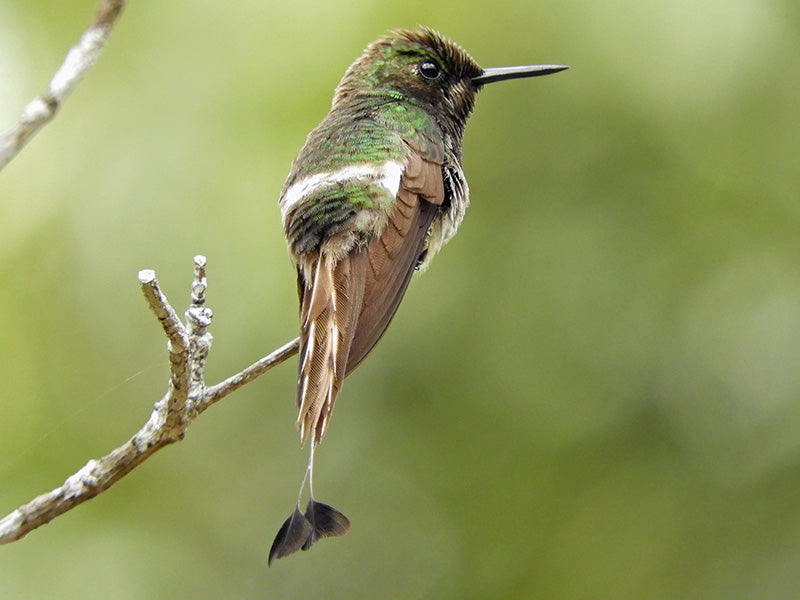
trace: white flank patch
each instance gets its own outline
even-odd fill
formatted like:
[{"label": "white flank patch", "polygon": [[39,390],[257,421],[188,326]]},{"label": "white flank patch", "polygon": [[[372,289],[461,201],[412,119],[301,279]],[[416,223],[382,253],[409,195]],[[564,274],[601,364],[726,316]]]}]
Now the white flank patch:
[{"label": "white flank patch", "polygon": [[352,181],[365,181],[371,183],[376,183],[387,190],[390,195],[396,196],[404,169],[402,164],[396,161],[387,161],[378,166],[365,164],[347,166],[334,171],[324,172],[311,175],[295,183],[287,189],[280,200],[282,221],[285,221],[287,214],[313,192],[321,188]]}]

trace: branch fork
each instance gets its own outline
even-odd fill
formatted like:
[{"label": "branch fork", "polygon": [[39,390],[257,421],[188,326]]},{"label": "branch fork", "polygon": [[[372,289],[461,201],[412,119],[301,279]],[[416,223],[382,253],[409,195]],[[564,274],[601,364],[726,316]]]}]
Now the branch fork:
[{"label": "branch fork", "polygon": [[211,323],[212,310],[205,306],[206,276],[206,257],[194,256],[194,271],[191,289],[191,303],[185,312],[185,322],[181,321],[160,289],[154,270],[141,270],[138,276],[140,287],[147,303],[159,321],[166,337],[169,360],[168,390],[155,404],[149,419],[129,440],[100,459],[93,459],[64,481],[62,485],[24,504],[0,520],[0,544],[12,542],[67,511],[104,491],[160,449],[183,438],[189,425],[211,405],[297,353],[299,339],[289,342],[241,371],[210,387],[205,386],[203,372],[213,338],[207,330]]},{"label": "branch fork", "polygon": [[203,369],[211,346],[212,336],[206,331],[211,322],[212,310],[204,306],[206,285],[205,269],[206,257],[198,255],[194,259],[194,273],[191,296],[192,302],[185,312],[186,322],[182,323],[159,288],[154,270],[143,270],[139,272],[139,282],[146,301],[161,324],[168,341],[167,348],[169,355],[170,373],[168,390],[164,397],[156,403],[150,421],[152,427],[145,427],[143,436],[134,436],[134,444],[139,448],[168,443],[183,438],[186,428],[199,413],[197,406],[203,402],[205,387],[203,379]]}]

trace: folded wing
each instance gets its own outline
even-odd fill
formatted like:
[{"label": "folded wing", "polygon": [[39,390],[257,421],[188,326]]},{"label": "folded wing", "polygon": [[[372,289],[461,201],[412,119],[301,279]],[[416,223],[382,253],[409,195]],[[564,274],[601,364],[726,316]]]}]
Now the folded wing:
[{"label": "folded wing", "polygon": [[308,282],[300,274],[299,285],[301,300],[301,345],[298,384],[298,425],[303,441],[313,430],[313,442],[318,443],[324,434],[337,395],[345,376],[359,364],[381,337],[395,313],[420,256],[424,251],[428,231],[445,198],[440,163],[423,158],[419,153],[411,151],[406,163],[394,204],[383,231],[364,245],[356,246],[349,254],[335,262],[321,253],[315,257]]}]

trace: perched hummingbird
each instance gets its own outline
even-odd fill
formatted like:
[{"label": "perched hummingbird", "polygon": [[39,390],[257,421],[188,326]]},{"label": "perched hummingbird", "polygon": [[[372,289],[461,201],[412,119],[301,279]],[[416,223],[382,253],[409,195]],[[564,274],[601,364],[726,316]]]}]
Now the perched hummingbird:
[{"label": "perched hummingbird", "polygon": [[[559,64],[482,69],[462,48],[428,27],[417,31],[397,30],[368,45],[361,57],[348,68],[335,91],[330,112],[310,134],[293,163],[279,200],[283,227],[291,257],[297,269],[301,327],[297,399],[299,410],[297,421],[302,443],[310,438],[310,455],[295,509],[279,531],[270,549],[269,562],[302,549],[307,550],[320,537],[344,535],[350,523],[341,512],[314,499],[312,486],[314,449],[323,437],[344,378],[357,367],[381,337],[397,309],[414,270],[425,269],[439,249],[456,233],[468,204],[468,186],[461,167],[462,134],[477,93],[484,84],[509,79],[547,75],[568,68]],[[303,514],[298,503],[307,479],[309,483],[309,501]]]}]

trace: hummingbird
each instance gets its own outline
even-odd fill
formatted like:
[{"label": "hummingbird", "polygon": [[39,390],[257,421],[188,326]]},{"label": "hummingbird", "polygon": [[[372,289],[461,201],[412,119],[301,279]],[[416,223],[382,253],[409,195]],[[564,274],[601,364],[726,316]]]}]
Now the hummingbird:
[{"label": "hummingbird", "polygon": [[[309,442],[309,458],[293,513],[282,525],[270,549],[269,562],[310,547],[320,538],[343,535],[350,527],[349,519],[336,509],[313,498],[313,452],[326,433],[335,401],[345,378],[360,364],[384,333],[396,311],[414,272],[424,270],[438,251],[457,232],[469,202],[469,190],[461,165],[463,132],[478,91],[487,83],[556,73],[568,68],[559,64],[482,69],[464,49],[432,29],[423,26],[416,31],[395,30],[371,43],[347,70],[335,90],[330,112],[310,133],[294,161],[279,198],[283,230],[296,271],[300,308],[300,342],[297,393],[297,425],[302,443]],[[300,512],[300,500],[307,480],[309,496],[304,512]]]}]

